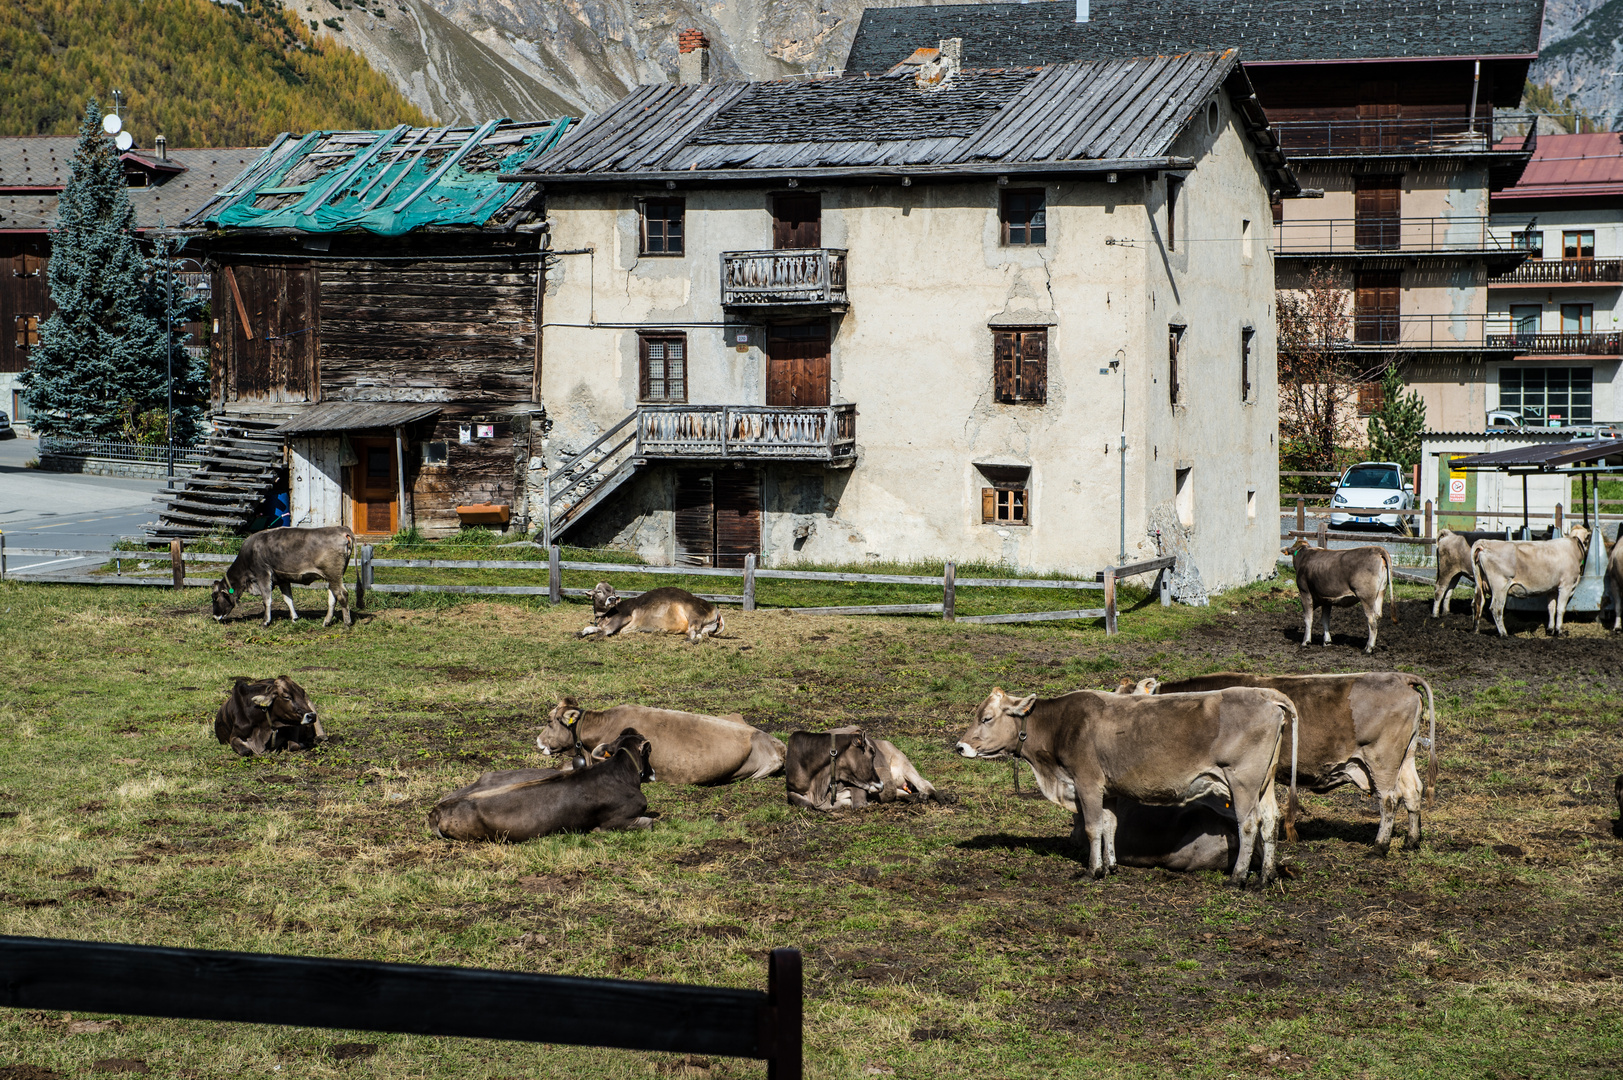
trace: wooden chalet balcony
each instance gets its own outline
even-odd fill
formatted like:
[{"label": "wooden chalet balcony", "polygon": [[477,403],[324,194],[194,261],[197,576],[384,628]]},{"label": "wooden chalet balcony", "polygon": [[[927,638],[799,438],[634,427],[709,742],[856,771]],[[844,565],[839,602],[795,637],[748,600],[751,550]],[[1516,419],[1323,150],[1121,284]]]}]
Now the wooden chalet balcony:
[{"label": "wooden chalet balcony", "polygon": [[1623,285],[1623,259],[1564,259],[1554,260],[1530,259],[1511,270],[1489,276],[1489,287],[1560,285],[1585,285],[1614,286]]},{"label": "wooden chalet balcony", "polygon": [[1527,123],[1523,117],[1495,118],[1487,108],[1473,120],[1469,116],[1443,117],[1352,117],[1315,120],[1277,120],[1271,125],[1287,157],[1481,154],[1491,152],[1513,156],[1521,150],[1497,147],[1498,140],[1521,134]]},{"label": "wooden chalet balcony", "polygon": [[1460,217],[1377,217],[1287,220],[1276,224],[1275,257],[1318,257],[1327,255],[1432,254],[1502,254],[1521,258],[1522,252],[1489,232],[1487,216]]},{"label": "wooden chalet balcony", "polygon": [[1488,334],[1489,348],[1514,350],[1518,355],[1548,355],[1614,357],[1623,356],[1623,333],[1522,333],[1510,332]]},{"label": "wooden chalet balcony", "polygon": [[843,465],[853,463],[856,452],[855,427],[856,405],[850,403],[826,406],[790,407],[713,405],[643,405],[638,410],[635,457],[701,460],[770,460],[818,462]]},{"label": "wooden chalet balcony", "polygon": [[1608,357],[1623,356],[1623,333],[1518,333],[1509,315],[1438,315],[1364,311],[1349,316],[1350,339],[1343,341],[1344,348],[1360,351],[1413,352],[1491,351],[1513,352],[1519,355],[1562,355]]},{"label": "wooden chalet balcony", "polygon": [[819,308],[844,309],[847,304],[846,285],[846,250],[816,248],[726,252],[721,255],[722,304],[723,308]]}]

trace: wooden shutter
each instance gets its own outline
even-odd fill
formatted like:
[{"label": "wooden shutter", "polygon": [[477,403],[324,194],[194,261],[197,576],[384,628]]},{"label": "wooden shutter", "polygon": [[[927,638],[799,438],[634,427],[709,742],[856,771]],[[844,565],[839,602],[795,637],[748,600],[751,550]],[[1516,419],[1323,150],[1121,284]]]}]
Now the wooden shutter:
[{"label": "wooden shutter", "polygon": [[1379,411],[1384,401],[1383,385],[1379,382],[1365,382],[1358,385],[1358,400],[1357,407],[1359,416],[1369,416]]},{"label": "wooden shutter", "polygon": [[674,515],[673,528],[677,564],[713,566],[715,552],[715,522],[712,474],[706,470],[678,470],[675,479]]},{"label": "wooden shutter", "polygon": [[760,474],[757,470],[725,469],[713,473],[714,515],[715,527],[714,566],[742,568],[746,554],[759,552],[761,535],[761,507]]},{"label": "wooden shutter", "polygon": [[1395,343],[1399,336],[1400,271],[1363,271],[1357,273],[1355,280],[1355,340],[1362,342]]},{"label": "wooden shutter", "polygon": [[778,249],[821,248],[820,227],[820,195],[806,195],[781,195],[773,197],[773,248]]},{"label": "wooden shutter", "polygon": [[1361,248],[1394,248],[1400,246],[1401,218],[1401,177],[1370,177],[1358,179],[1355,195],[1355,245]]},{"label": "wooden shutter", "polygon": [[1046,330],[1027,330],[1020,335],[1019,348],[1019,400],[1029,403],[1042,404],[1046,402],[1046,375],[1047,369]]},{"label": "wooden shutter", "polygon": [[1251,396],[1250,362],[1254,330],[1246,328],[1241,330],[1241,366],[1242,402],[1249,401]]},{"label": "wooden shutter", "polygon": [[997,493],[995,488],[988,487],[982,489],[982,508],[983,522],[996,522],[996,499]]},{"label": "wooden shutter", "polygon": [[1184,328],[1177,326],[1169,326],[1169,391],[1171,404],[1175,406],[1180,403],[1180,386],[1179,355],[1181,347],[1181,339]]},{"label": "wooden shutter", "polygon": [[1008,331],[994,331],[994,397],[998,403],[1013,403],[1017,401],[1016,364],[1019,351],[1019,333]]}]

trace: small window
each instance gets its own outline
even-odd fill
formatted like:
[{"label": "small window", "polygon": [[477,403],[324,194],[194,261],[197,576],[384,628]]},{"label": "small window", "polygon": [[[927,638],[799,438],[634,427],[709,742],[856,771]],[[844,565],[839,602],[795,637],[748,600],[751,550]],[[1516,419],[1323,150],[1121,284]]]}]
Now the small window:
[{"label": "small window", "polygon": [[149,186],[149,177],[143,172],[132,171],[126,174],[127,186],[133,188]]},{"label": "small window", "polygon": [[982,522],[988,524],[1025,526],[1030,524],[1029,481],[1029,467],[981,465],[977,466],[988,486],[982,487]]},{"label": "small window", "polygon": [[680,255],[684,253],[684,219],[685,201],[680,199],[648,200],[641,203],[641,255]]},{"label": "small window", "polygon": [[1248,219],[1242,219],[1241,236],[1241,251],[1242,259],[1248,261],[1254,257],[1252,233],[1252,222]]},{"label": "small window", "polygon": [[39,315],[17,315],[15,319],[15,346],[19,349],[28,349],[37,346],[39,341]]},{"label": "small window", "polygon": [[994,352],[994,397],[997,402],[1011,404],[1044,404],[1046,400],[1047,330],[1043,328],[995,330],[993,334]]},{"label": "small window", "polygon": [[1532,344],[1540,332],[1542,316],[1542,304],[1512,304],[1509,309],[1513,336],[1513,344]]},{"label": "small window", "polygon": [[1213,135],[1217,134],[1220,125],[1221,115],[1218,103],[1214,100],[1209,103],[1206,110],[1206,125],[1208,133]]},{"label": "small window", "polygon": [[1169,382],[1170,402],[1175,407],[1182,404],[1181,393],[1181,378],[1180,363],[1181,343],[1187,327],[1179,325],[1169,325]]},{"label": "small window", "polygon": [[1562,335],[1588,335],[1593,333],[1593,304],[1561,304]]},{"label": "small window", "polygon": [[1357,399],[1357,412],[1360,417],[1368,417],[1380,411],[1384,403],[1384,391],[1383,384],[1379,381],[1366,381],[1358,384]]},{"label": "small window", "polygon": [[1251,364],[1251,358],[1254,329],[1250,327],[1243,327],[1241,331],[1240,358],[1242,394],[1242,402],[1248,402],[1252,401]]},{"label": "small window", "polygon": [[1247,518],[1250,523],[1254,524],[1257,514],[1257,493],[1255,489],[1248,489],[1246,502]]},{"label": "small window", "polygon": [[1194,524],[1194,509],[1192,475],[1192,467],[1175,468],[1175,483],[1174,506],[1180,525],[1191,528]]},{"label": "small window", "polygon": [[1530,259],[1542,259],[1544,236],[1543,231],[1517,231],[1511,233],[1512,246],[1518,249],[1526,250]]},{"label": "small window", "polygon": [[1569,260],[1580,259],[1594,259],[1594,231],[1572,231],[1563,233],[1563,259]]},{"label": "small window", "polygon": [[647,402],[687,402],[686,334],[643,334],[640,339],[640,400]]},{"label": "small window", "polygon": [[444,466],[448,464],[448,441],[444,440],[422,442],[422,465],[427,466]]},{"label": "small window", "polygon": [[1167,180],[1167,246],[1169,250],[1176,250],[1177,220],[1177,210],[1182,187],[1184,182],[1183,178],[1168,175]]},{"label": "small window", "polygon": [[1002,243],[1006,246],[1038,246],[1046,244],[1046,217],[1045,194],[1043,190],[1006,190],[1001,192],[1000,215],[1002,226]]},{"label": "small window", "polygon": [[17,277],[36,277],[40,276],[45,260],[39,256],[25,253],[15,256],[13,261],[12,276]]}]

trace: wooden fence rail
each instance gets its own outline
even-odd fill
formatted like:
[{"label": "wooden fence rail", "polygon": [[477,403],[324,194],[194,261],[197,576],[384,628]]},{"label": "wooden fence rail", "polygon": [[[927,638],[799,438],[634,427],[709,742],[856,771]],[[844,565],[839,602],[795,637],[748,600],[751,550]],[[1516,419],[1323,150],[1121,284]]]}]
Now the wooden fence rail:
[{"label": "wooden fence rail", "polygon": [[768,991],[691,985],[595,979],[516,972],[2,936],[0,940],[0,1006],[475,1038],[766,1059],[772,1080],[799,1080],[802,1074],[802,962],[799,950],[779,948],[768,954]]}]

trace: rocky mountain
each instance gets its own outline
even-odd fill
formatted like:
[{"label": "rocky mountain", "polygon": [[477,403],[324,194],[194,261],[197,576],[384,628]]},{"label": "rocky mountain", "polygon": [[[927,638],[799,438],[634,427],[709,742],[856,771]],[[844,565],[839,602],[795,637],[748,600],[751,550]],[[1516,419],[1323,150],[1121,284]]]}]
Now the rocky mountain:
[{"label": "rocky mountain", "polygon": [[1623,73],[1623,46],[1623,0],[1547,0],[1540,55],[1528,75],[1532,82],[1548,84],[1558,100],[1571,95],[1577,107],[1603,120],[1607,126],[1617,127],[1623,116]]}]

